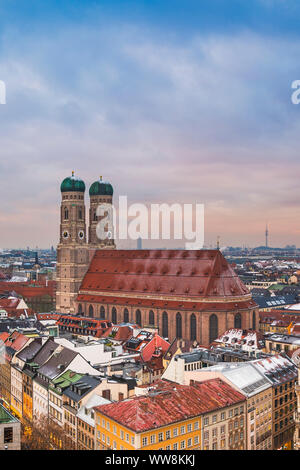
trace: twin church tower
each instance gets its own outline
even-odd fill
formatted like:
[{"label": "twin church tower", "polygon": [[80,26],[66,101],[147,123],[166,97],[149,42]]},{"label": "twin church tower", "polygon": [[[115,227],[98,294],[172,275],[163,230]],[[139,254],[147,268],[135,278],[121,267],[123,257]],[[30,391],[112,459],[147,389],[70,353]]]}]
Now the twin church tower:
[{"label": "twin church tower", "polygon": [[83,278],[86,273],[95,250],[108,248],[113,249],[115,248],[114,240],[107,238],[102,240],[97,237],[96,229],[99,222],[103,216],[97,216],[97,207],[102,203],[112,204],[113,192],[113,188],[110,183],[102,182],[102,177],[91,185],[89,192],[90,199],[89,216],[89,226],[87,234],[85,198],[85,183],[80,179],[74,176],[74,171],[71,176],[64,179],[61,185],[61,192],[62,198],[61,202],[60,223],[60,240],[57,249],[57,268],[56,277],[57,281],[56,302],[56,311],[60,313],[75,313],[75,301]]}]

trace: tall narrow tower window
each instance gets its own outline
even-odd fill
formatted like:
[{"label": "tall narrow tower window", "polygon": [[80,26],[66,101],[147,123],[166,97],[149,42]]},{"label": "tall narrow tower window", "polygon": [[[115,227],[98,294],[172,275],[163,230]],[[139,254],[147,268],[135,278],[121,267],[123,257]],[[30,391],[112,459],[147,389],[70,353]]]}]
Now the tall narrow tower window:
[{"label": "tall narrow tower window", "polygon": [[69,212],[67,208],[65,208],[64,211],[64,219],[67,220],[69,219]]}]

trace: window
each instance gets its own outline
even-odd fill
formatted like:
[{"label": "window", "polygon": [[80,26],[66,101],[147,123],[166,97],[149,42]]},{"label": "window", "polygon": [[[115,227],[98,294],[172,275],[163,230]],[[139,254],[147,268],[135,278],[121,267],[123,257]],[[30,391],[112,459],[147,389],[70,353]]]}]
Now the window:
[{"label": "window", "polygon": [[124,311],[123,319],[124,323],[128,323],[129,321],[129,312],[127,308],[125,308]]},{"label": "window", "polygon": [[163,434],[161,431],[158,435],[158,441],[161,442],[163,441]]},{"label": "window", "polygon": [[192,445],[192,440],[190,437],[187,442],[187,447],[191,447]]},{"label": "window", "polygon": [[8,428],[4,428],[4,443],[12,443],[13,441],[13,427],[6,427]]},{"label": "window", "polygon": [[147,437],[143,437],[142,440],[142,446],[147,446],[148,442],[148,438]]},{"label": "window", "polygon": [[165,338],[169,337],[168,336],[168,314],[165,312],[163,312],[162,321],[162,336]]},{"label": "window", "polygon": [[101,306],[100,309],[100,317],[101,319],[105,319],[105,310],[104,306]]},{"label": "window", "polygon": [[218,317],[214,314],[212,314],[209,318],[209,341],[210,343],[214,341],[218,336]]},{"label": "window", "polygon": [[252,329],[255,330],[256,330],[256,318],[255,311],[253,311],[252,316]]},{"label": "window", "polygon": [[141,326],[141,312],[138,308],[138,310],[136,310],[136,324],[139,326]]},{"label": "window", "polygon": [[151,435],[150,439],[150,443],[153,444],[156,442],[156,436],[155,435]]},{"label": "window", "polygon": [[171,438],[171,431],[166,431],[166,440]]},{"label": "window", "polygon": [[173,437],[177,437],[178,435],[178,428],[175,428],[173,431]]},{"label": "window", "polygon": [[187,426],[187,431],[188,433],[192,431],[192,425],[190,422]]},{"label": "window", "polygon": [[117,311],[115,307],[113,307],[112,310],[112,323],[116,324],[117,322]]},{"label": "window", "polygon": [[89,306],[88,314],[89,312],[89,317],[93,317],[94,313],[94,309],[92,305]]},{"label": "window", "polygon": [[209,424],[209,418],[207,417],[208,418],[204,418],[204,426],[208,426]]},{"label": "window", "polygon": [[182,318],[180,313],[178,312],[176,315],[176,338],[178,338],[178,339],[182,338]]},{"label": "window", "polygon": [[181,441],[180,444],[180,448],[183,449],[185,448],[185,441]]},{"label": "window", "polygon": [[154,317],[154,312],[151,310],[150,309],[149,316],[149,325],[153,326],[155,324]]},{"label": "window", "polygon": [[185,432],[185,426],[181,426],[180,429],[180,434],[184,434]]},{"label": "window", "polygon": [[241,314],[239,313],[237,313],[234,318],[234,328],[239,329],[241,329]]},{"label": "window", "polygon": [[190,317],[190,337],[191,341],[197,340],[196,339],[196,328],[197,330],[196,323],[196,317],[193,313]]},{"label": "window", "polygon": [[199,421],[196,421],[194,424],[194,430],[198,430],[199,428]]}]

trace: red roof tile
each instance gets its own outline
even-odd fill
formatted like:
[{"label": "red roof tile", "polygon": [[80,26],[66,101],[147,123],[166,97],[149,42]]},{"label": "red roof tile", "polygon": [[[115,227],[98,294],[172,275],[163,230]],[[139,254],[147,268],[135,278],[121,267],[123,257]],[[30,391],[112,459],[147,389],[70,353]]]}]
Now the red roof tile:
[{"label": "red roof tile", "polygon": [[97,250],[94,255],[87,273],[82,282],[80,293],[87,291],[128,292],[145,294],[150,293],[159,293],[159,295],[194,297],[242,296],[250,293],[219,250]]},{"label": "red roof tile", "polygon": [[95,407],[96,410],[126,427],[136,432],[141,432],[160,427],[187,419],[245,401],[245,396],[234,389],[228,384],[219,379],[214,379],[191,385],[181,385],[164,381],[160,381],[151,386],[152,390],[149,395],[136,397],[115,403]]}]

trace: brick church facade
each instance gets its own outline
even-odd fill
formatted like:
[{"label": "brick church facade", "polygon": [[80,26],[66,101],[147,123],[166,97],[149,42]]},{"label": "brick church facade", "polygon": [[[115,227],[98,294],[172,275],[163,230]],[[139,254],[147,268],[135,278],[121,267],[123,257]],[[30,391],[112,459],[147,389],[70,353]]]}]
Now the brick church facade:
[{"label": "brick church facade", "polygon": [[128,322],[157,329],[160,335],[171,341],[175,338],[195,340],[206,347],[218,336],[230,328],[257,329],[259,324],[258,308],[247,289],[219,250],[116,250],[113,237],[106,237],[102,240],[97,237],[97,225],[102,216],[97,214],[97,209],[100,203],[112,204],[113,189],[110,183],[104,183],[101,178],[92,184],[89,190],[90,201],[88,229],[86,219],[85,194],[85,183],[73,174],[61,183],[60,240],[57,249],[57,274],[56,309],[57,313],[78,314],[108,320],[114,323]]},{"label": "brick church facade", "polygon": [[218,336],[230,328],[257,329],[259,321],[258,306],[253,300],[250,293],[219,250],[96,250],[80,287],[76,303],[76,311],[85,316],[106,319],[114,323],[129,322],[145,327],[154,327],[158,329],[159,334],[172,340],[178,338],[196,340],[202,345],[207,346]]}]

